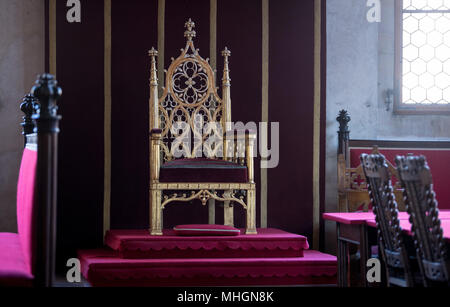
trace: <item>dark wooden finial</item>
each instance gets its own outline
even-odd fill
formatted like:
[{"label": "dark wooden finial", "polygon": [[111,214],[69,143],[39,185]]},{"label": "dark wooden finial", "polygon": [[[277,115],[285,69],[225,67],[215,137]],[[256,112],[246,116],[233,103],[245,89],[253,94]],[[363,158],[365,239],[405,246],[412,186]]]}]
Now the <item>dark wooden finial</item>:
[{"label": "dark wooden finial", "polygon": [[338,154],[344,154],[346,159],[348,155],[348,149],[349,133],[349,129],[348,124],[351,120],[350,116],[346,110],[341,110],[338,117],[335,119],[339,122],[338,141]]},{"label": "dark wooden finial", "polygon": [[349,132],[348,125],[348,124],[351,120],[351,119],[347,111],[345,110],[341,110],[336,120],[339,122],[339,132]]},{"label": "dark wooden finial", "polygon": [[34,86],[31,91],[31,94],[35,96],[39,100],[40,104],[40,108],[37,114],[33,115],[33,119],[37,122],[37,129],[43,129],[38,132],[48,132],[50,133],[59,132],[58,123],[60,118],[57,114],[58,106],[57,108],[56,101],[62,96],[62,89],[58,85],[56,80],[54,76],[49,74],[44,74],[39,76]]},{"label": "dark wooden finial", "polygon": [[34,114],[38,113],[39,109],[39,105],[38,101],[36,97],[30,94],[29,94],[24,97],[20,107],[21,111],[26,115],[23,118],[23,122],[21,125],[23,128],[23,132],[21,133],[25,136],[29,134],[32,134],[34,130],[34,124],[32,118]]}]

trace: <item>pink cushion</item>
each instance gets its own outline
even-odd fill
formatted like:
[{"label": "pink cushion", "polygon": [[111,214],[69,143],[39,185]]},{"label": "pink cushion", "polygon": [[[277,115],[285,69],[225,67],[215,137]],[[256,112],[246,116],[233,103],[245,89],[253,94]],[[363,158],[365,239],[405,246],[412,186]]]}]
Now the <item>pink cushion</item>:
[{"label": "pink cushion", "polygon": [[33,257],[32,259],[33,241],[33,209],[36,175],[37,155],[37,151],[25,149],[23,153],[17,188],[17,214],[18,232],[22,251],[24,259],[29,271],[32,272],[32,265]]},{"label": "pink cushion", "polygon": [[33,277],[30,271],[23,254],[19,235],[11,233],[0,233],[0,287],[5,286],[31,286]]},{"label": "pink cushion", "polygon": [[240,234],[240,230],[231,226],[221,225],[197,224],[192,224],[190,225],[179,225],[174,227],[175,234],[181,236],[237,236]]}]

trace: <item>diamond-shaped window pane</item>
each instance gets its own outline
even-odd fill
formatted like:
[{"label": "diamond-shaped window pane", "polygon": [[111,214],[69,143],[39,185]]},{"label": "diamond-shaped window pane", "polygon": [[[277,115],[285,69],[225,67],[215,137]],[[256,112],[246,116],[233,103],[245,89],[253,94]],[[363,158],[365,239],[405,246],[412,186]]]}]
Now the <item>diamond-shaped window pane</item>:
[{"label": "diamond-shaped window pane", "polygon": [[427,42],[430,46],[435,47],[436,47],[440,46],[443,42],[443,34],[439,32],[435,31],[431,31],[433,32],[428,33],[427,38]]},{"label": "diamond-shaped window pane", "polygon": [[442,62],[436,59],[433,59],[427,63],[427,71],[433,75],[436,75],[442,72],[443,67]]},{"label": "diamond-shaped window pane", "polygon": [[416,9],[422,9],[426,7],[427,5],[427,0],[411,0],[411,6],[412,6]]},{"label": "diamond-shaped window pane", "polygon": [[410,16],[405,18],[403,22],[403,30],[407,32],[408,33],[412,33],[418,30],[419,28],[419,20],[414,17],[410,15]]},{"label": "diamond-shaped window pane", "polygon": [[433,87],[427,90],[427,99],[432,103],[438,103],[441,99],[442,101],[442,91],[441,89],[436,87]]},{"label": "diamond-shaped window pane", "polygon": [[424,32],[420,31],[417,31],[413,33],[412,32],[410,40],[413,45],[417,47],[420,47],[426,44],[427,42],[427,36]]},{"label": "diamond-shaped window pane", "polygon": [[428,0],[427,7],[427,9],[436,10],[442,7],[443,3],[443,1],[441,0]]},{"label": "diamond-shaped window pane", "polygon": [[437,59],[444,62],[448,60],[450,57],[450,49],[448,46],[444,45],[440,45],[440,46],[436,48],[435,53]]},{"label": "diamond-shaped window pane", "polygon": [[448,74],[444,73],[439,73],[435,78],[435,85],[442,90],[448,87],[450,87],[450,77]]},{"label": "diamond-shaped window pane", "polygon": [[433,86],[434,84],[434,76],[431,74],[427,72],[428,73],[423,74],[419,76],[419,85],[422,87],[427,89]]},{"label": "diamond-shaped window pane", "polygon": [[441,33],[445,33],[448,31],[450,31],[450,19],[449,19],[445,16],[443,15],[437,19],[436,24],[436,30]]},{"label": "diamond-shaped window pane", "polygon": [[427,63],[423,60],[419,58],[410,63],[410,68],[412,72],[418,75],[425,73],[427,70]]},{"label": "diamond-shaped window pane", "polygon": [[[421,30],[427,33],[433,31],[435,28],[435,23],[434,19],[427,15],[419,21],[419,26]],[[412,15],[411,17],[413,18]]]},{"label": "diamond-shaped window pane", "polygon": [[426,99],[426,90],[423,88],[419,87],[415,87],[415,88],[411,90],[411,99],[417,103],[424,103],[424,102]]}]

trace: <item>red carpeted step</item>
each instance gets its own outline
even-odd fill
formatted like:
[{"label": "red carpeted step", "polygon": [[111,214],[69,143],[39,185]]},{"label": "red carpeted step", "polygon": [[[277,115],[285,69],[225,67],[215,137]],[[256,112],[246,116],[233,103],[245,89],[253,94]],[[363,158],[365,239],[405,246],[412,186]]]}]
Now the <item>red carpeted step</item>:
[{"label": "red carpeted step", "polygon": [[81,261],[83,276],[94,286],[231,286],[296,285],[336,284],[337,263],[336,257],[311,250],[304,251],[304,257],[284,258],[231,258],[193,259],[128,259],[120,258],[117,251],[106,249],[79,251],[79,257]]},{"label": "red carpeted step", "polygon": [[258,235],[248,235],[242,234],[238,236],[200,236],[192,237],[178,236],[171,230],[164,230],[164,236],[150,236],[148,230],[111,230],[106,234],[105,241],[108,246],[119,253],[120,257],[131,259],[154,259],[177,258],[267,258],[298,257],[303,257],[303,251],[309,248],[307,238],[303,236],[289,233],[281,230],[268,228],[270,229],[258,229]]}]

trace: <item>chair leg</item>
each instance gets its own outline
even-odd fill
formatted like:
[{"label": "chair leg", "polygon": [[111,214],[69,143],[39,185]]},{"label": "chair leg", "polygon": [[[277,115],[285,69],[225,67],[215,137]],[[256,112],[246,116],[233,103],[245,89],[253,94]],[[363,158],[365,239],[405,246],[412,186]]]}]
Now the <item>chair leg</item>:
[{"label": "chair leg", "polygon": [[[224,225],[230,226],[234,226],[234,210],[233,205],[231,201],[224,201]],[[230,189],[228,192],[227,190],[224,194],[225,197],[230,197],[232,192]]]},{"label": "chair leg", "polygon": [[162,235],[162,219],[161,198],[161,190],[151,190],[151,202],[150,215],[151,231],[151,235]]},{"label": "chair leg", "polygon": [[256,195],[255,190],[252,189],[247,191],[247,217],[246,234],[257,234],[256,227]]}]

